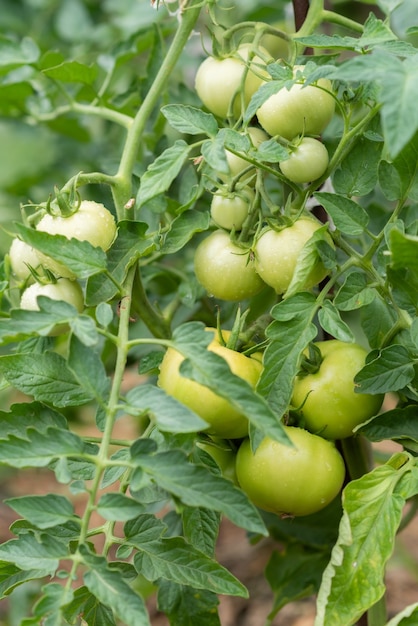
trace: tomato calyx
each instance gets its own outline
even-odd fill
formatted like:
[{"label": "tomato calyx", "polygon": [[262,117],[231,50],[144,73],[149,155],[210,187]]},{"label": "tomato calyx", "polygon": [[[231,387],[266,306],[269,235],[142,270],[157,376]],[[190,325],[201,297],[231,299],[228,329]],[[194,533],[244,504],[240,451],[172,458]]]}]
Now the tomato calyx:
[{"label": "tomato calyx", "polygon": [[308,347],[308,354],[303,354],[300,365],[300,369],[298,373],[298,377],[302,378],[310,374],[314,374],[318,372],[323,361],[323,357],[319,348],[315,344],[311,342]]}]

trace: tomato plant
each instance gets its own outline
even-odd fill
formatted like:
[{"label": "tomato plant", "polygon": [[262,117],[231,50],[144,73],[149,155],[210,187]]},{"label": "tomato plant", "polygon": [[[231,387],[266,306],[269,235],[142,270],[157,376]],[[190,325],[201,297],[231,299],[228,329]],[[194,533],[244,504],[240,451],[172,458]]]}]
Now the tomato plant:
[{"label": "tomato plant", "polygon": [[290,446],[268,438],[262,440],[253,454],[249,439],[244,440],[237,453],[236,468],[238,482],[249,497],[259,508],[281,515],[304,516],[317,512],[329,504],[341,490],[345,475],[345,465],[342,457],[333,444],[318,436],[310,434],[307,430],[286,426],[285,431],[294,445]]},{"label": "tomato plant", "polygon": [[296,379],[292,399],[294,406],[299,408],[306,426],[311,432],[317,433],[328,439],[341,439],[351,436],[355,427],[379,413],[383,400],[382,394],[372,394],[356,393],[355,376],[364,367],[367,351],[357,344],[334,340],[316,342],[316,348],[319,350],[321,361],[317,366],[317,371],[304,372]]},{"label": "tomato plant", "polygon": [[250,606],[246,567],[237,568],[237,577],[225,565],[216,540],[226,520],[250,534],[249,551],[264,536],[271,551],[264,573],[273,593],[265,624],[272,624],[284,605],[308,596],[315,607],[315,626],[405,626],[418,622],[418,606],[394,607],[386,572],[399,545],[398,534],[417,519],[418,291],[418,156],[416,0],[310,1],[141,0],[121,2],[54,2],[23,0],[3,3],[0,32],[0,201],[2,205],[0,331],[0,463],[10,529],[0,537],[2,619],[6,626],[52,624],[84,626],[150,626],[159,610],[170,624],[220,626],[219,596],[238,596]]}]

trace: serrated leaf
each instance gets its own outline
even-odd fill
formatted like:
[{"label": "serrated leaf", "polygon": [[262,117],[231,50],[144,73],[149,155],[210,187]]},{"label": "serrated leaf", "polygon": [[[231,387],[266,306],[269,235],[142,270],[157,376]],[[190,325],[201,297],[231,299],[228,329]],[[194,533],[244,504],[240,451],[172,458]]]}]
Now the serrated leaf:
[{"label": "serrated leaf", "polygon": [[149,413],[154,420],[161,431],[167,432],[180,433],[195,432],[206,429],[208,424],[192,411],[169,395],[162,389],[150,384],[145,384],[136,387],[129,391],[125,398],[128,404],[126,411],[131,414],[138,414]]},{"label": "serrated leaf", "polygon": [[355,196],[363,196],[368,194],[375,188],[378,177],[378,166],[383,146],[383,142],[371,141],[364,137],[360,137],[358,141],[343,160],[338,168],[333,175],[333,183],[335,191],[339,194],[343,194],[348,197]]},{"label": "serrated leaf", "polygon": [[397,615],[388,622],[386,626],[416,626],[418,619],[418,603],[414,603],[407,607]]},{"label": "serrated leaf", "polygon": [[366,212],[360,205],[346,197],[333,193],[319,192],[314,194],[315,197],[331,217],[337,229],[348,235],[363,235],[369,221],[369,218]]},{"label": "serrated leaf", "polygon": [[172,127],[180,132],[193,135],[204,134],[214,137],[218,131],[218,125],[215,118],[212,114],[203,112],[202,110],[188,105],[174,104],[170,104],[161,108],[162,113]]},{"label": "serrated leaf", "polygon": [[106,254],[102,248],[92,246],[88,241],[80,241],[74,238],[69,239],[61,235],[52,235],[29,228],[19,223],[14,223],[13,227],[21,239],[44,254],[53,257],[55,261],[64,264],[77,278],[84,279],[96,273],[106,270]]},{"label": "serrated leaf", "polygon": [[185,162],[191,149],[191,148],[184,140],[178,140],[161,154],[156,159],[148,168],[141,178],[141,182],[137,197],[138,205],[140,207],[156,196],[168,190],[173,181],[179,173]]},{"label": "serrated leaf", "polygon": [[93,595],[101,602],[105,605],[111,607],[115,615],[128,626],[150,626],[149,617],[142,599],[129,585],[121,576],[117,570],[110,569],[104,557],[93,555],[81,546],[81,551],[85,562],[89,569],[84,574],[84,581],[86,586]]},{"label": "serrated leaf", "polygon": [[180,584],[189,585],[196,589],[208,590],[213,592],[244,597],[248,597],[248,591],[229,571],[205,554],[186,542],[183,537],[164,538],[136,545],[139,551],[134,558],[134,563],[137,570],[145,575],[148,580],[153,581],[163,578]]},{"label": "serrated leaf", "polygon": [[400,523],[405,500],[409,495],[404,488],[404,481],[408,473],[418,489],[418,478],[411,462],[406,460],[408,455],[403,454],[393,463],[378,467],[371,472],[348,484],[343,493],[344,514],[340,524],[339,538],[333,549],[330,561],[324,573],[318,596],[315,626],[352,626],[364,612],[381,598],[385,590],[384,580],[385,566],[393,550],[396,533]]},{"label": "serrated leaf", "polygon": [[107,493],[102,495],[97,505],[97,510],[99,514],[107,520],[114,521],[124,521],[133,519],[144,511],[144,506],[139,502],[121,493]]},{"label": "serrated leaf", "polygon": [[417,415],[416,405],[411,405],[387,411],[377,416],[365,424],[356,429],[356,432],[363,434],[371,441],[398,440],[407,439],[418,442]]},{"label": "serrated leaf", "polygon": [[349,326],[342,320],[338,310],[335,306],[332,301],[326,299],[318,313],[318,320],[321,326],[328,334],[341,341],[348,342],[354,341],[354,336]]},{"label": "serrated leaf", "polygon": [[72,589],[58,583],[50,583],[45,585],[42,590],[44,595],[39,598],[34,609],[35,615],[43,618],[42,623],[46,626],[62,626],[63,620],[62,607],[73,600],[73,593]]},{"label": "serrated leaf", "polygon": [[201,147],[201,152],[202,156],[206,162],[212,169],[221,174],[229,174],[229,167],[226,156],[224,143],[218,135],[212,140],[208,140],[203,143]]},{"label": "serrated leaf", "polygon": [[268,436],[284,443],[289,443],[284,430],[276,415],[261,396],[255,392],[247,382],[232,373],[227,362],[220,356],[208,350],[204,347],[208,340],[208,334],[201,323],[191,322],[178,327],[174,333],[172,340],[174,349],[181,353],[187,359],[181,364],[180,373],[207,387],[220,396],[226,399],[241,413],[246,416],[255,427]]},{"label": "serrated leaf", "polygon": [[266,330],[266,334],[270,341],[264,355],[264,369],[257,387],[258,391],[266,398],[276,415],[279,420],[288,408],[292,393],[294,379],[298,371],[301,354],[306,347],[316,336],[317,330],[312,321],[316,310],[316,299],[311,293],[298,293],[273,308],[271,314],[276,321],[272,322]]},{"label": "serrated leaf", "polygon": [[110,390],[110,380],[106,374],[104,365],[99,355],[91,347],[84,344],[76,337],[72,336],[70,342],[68,361],[68,367],[81,387],[89,397],[95,398],[99,405],[105,406]]},{"label": "serrated leaf", "polygon": [[43,69],[44,74],[53,79],[65,82],[70,82],[83,83],[89,85],[93,84],[98,74],[98,67],[95,65],[89,65],[83,64],[78,61],[66,61],[58,65]]},{"label": "serrated leaf", "polygon": [[29,533],[21,535],[18,539],[12,539],[0,545],[0,560],[12,563],[23,570],[38,570],[43,572],[43,576],[54,574],[58,567],[60,560],[68,557],[67,547],[66,544],[51,536],[43,534],[38,538]]},{"label": "serrated leaf", "polygon": [[0,412],[0,439],[4,439],[13,434],[23,437],[26,435],[26,429],[36,424],[37,431],[41,433],[45,432],[49,427],[54,426],[63,430],[67,430],[67,422],[64,416],[53,409],[38,402],[13,404],[8,412]]},{"label": "serrated leaf", "polygon": [[125,536],[129,544],[136,546],[137,542],[142,543],[158,540],[167,530],[166,524],[160,519],[149,513],[145,513],[139,515],[134,519],[127,522],[124,527]]},{"label": "serrated leaf", "polygon": [[261,85],[252,97],[244,115],[244,122],[250,122],[253,117],[255,116],[257,111],[266,100],[271,96],[277,93],[288,83],[290,82],[288,73],[286,71],[286,75],[283,79],[277,80],[272,80]]},{"label": "serrated leaf", "polygon": [[167,233],[160,251],[164,254],[172,254],[183,248],[191,239],[195,233],[204,231],[209,228],[210,220],[210,216],[208,212],[201,212],[194,210],[189,210],[184,212],[173,220]]},{"label": "serrated leaf", "polygon": [[170,621],[171,626],[207,626],[221,626],[217,609],[219,602],[217,595],[212,592],[205,590],[201,590],[197,593],[192,587],[177,584],[170,581],[161,581],[158,592],[158,608],[166,614]]},{"label": "serrated leaf", "polygon": [[4,561],[0,561],[0,597],[3,598],[8,595],[18,586],[29,581],[42,578],[43,578],[46,572],[42,569],[30,569],[20,570],[15,564]]},{"label": "serrated leaf", "polygon": [[252,152],[252,156],[257,160],[263,162],[273,163],[277,163],[288,159],[290,155],[287,149],[276,141],[274,138],[268,140],[263,142]]},{"label": "serrated leaf", "polygon": [[392,161],[382,159],[379,164],[378,172],[380,185],[385,196],[389,200],[394,201],[405,198],[413,194],[414,186],[416,185],[417,175],[418,145],[418,137],[416,135],[401,151]]},{"label": "serrated leaf", "polygon": [[72,602],[68,604],[64,607],[64,614],[69,623],[75,622],[82,613],[86,626],[97,626],[101,625],[112,626],[116,625],[111,609],[103,604],[84,586],[75,589]]},{"label": "serrated leaf", "polygon": [[185,455],[178,449],[147,456],[140,456],[133,460],[149,474],[150,474],[159,486],[181,499],[186,505],[211,509],[224,514],[235,524],[255,533],[265,534],[266,530],[256,509],[248,500],[244,494],[229,481],[218,475],[214,475],[205,467],[189,463]]},{"label": "serrated leaf", "polygon": [[402,345],[391,345],[382,349],[375,359],[367,363],[356,376],[354,380],[357,392],[362,393],[369,393],[376,394],[399,390],[405,387],[415,377],[415,372],[413,362],[409,353]]},{"label": "serrated leaf", "polygon": [[414,236],[402,233],[399,229],[394,228],[390,230],[389,239],[389,246],[391,254],[391,264],[394,269],[405,268],[414,273],[417,278],[418,276],[418,236]]},{"label": "serrated leaf", "polygon": [[32,396],[37,400],[55,405],[56,407],[79,406],[93,399],[92,394],[81,388],[78,382],[67,365],[65,359],[55,352],[46,352],[42,354],[25,353],[0,356],[0,372],[9,383],[24,393]]},{"label": "serrated leaf", "polygon": [[357,309],[369,304],[377,297],[377,291],[373,288],[368,286],[368,283],[365,275],[360,272],[351,272],[346,278],[344,283],[335,296],[334,303],[337,308],[342,311],[348,311]]},{"label": "serrated leaf", "polygon": [[38,495],[9,498],[4,501],[20,515],[25,518],[32,524],[41,529],[45,529],[53,527],[75,519],[74,508],[72,504],[66,497],[56,494]]},{"label": "serrated leaf", "polygon": [[81,455],[87,452],[93,453],[93,449],[89,444],[85,444],[82,439],[74,433],[57,428],[51,427],[42,432],[32,427],[27,429],[25,438],[18,437],[12,434],[6,439],[1,440],[0,453],[0,461],[12,467],[22,468],[27,467],[45,467],[53,460],[59,457],[73,457],[79,454]]},{"label": "serrated leaf", "polygon": [[209,509],[185,507],[182,512],[183,529],[185,538],[194,546],[209,556],[213,556],[219,531],[220,517],[219,513]]}]

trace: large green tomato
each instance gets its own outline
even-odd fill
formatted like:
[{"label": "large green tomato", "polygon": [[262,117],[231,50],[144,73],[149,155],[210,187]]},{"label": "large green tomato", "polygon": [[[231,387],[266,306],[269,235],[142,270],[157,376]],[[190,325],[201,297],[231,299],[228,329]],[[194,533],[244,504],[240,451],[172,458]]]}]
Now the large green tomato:
[{"label": "large green tomato", "polygon": [[261,509],[280,515],[303,516],[315,513],[330,503],[340,492],[345,476],[345,467],[343,459],[333,443],[300,428],[292,427],[283,427],[292,442],[293,448],[268,438],[263,439],[255,453],[252,452],[249,439],[245,439],[238,450],[236,462],[236,469],[238,481],[242,489],[253,503]]},{"label": "large green tomato", "polygon": [[195,250],[194,265],[195,273],[198,280],[211,296],[228,301],[241,301],[256,295],[266,285],[256,272],[254,262],[247,251],[231,241],[229,235],[225,231],[217,230],[204,239]]},{"label": "large green tomato", "polygon": [[44,296],[54,300],[64,301],[72,305],[81,313],[84,308],[84,299],[83,292],[79,283],[65,278],[60,278],[54,283],[49,283],[45,284],[35,283],[26,288],[21,295],[20,308],[27,310],[39,310],[39,306],[37,300],[38,296]]},{"label": "large green tomato", "polygon": [[196,444],[200,449],[209,454],[216,463],[221,471],[222,476],[237,484],[236,469],[235,465],[236,463],[236,451],[233,450],[227,441],[220,439],[210,441],[200,441]]},{"label": "large green tomato", "polygon": [[291,181],[297,183],[307,183],[318,179],[326,172],[329,162],[329,157],[328,152],[324,144],[314,138],[304,137],[291,153],[289,159],[280,162],[279,166],[282,173]]},{"label": "large green tomato", "polygon": [[[111,245],[116,235],[117,229],[115,220],[111,212],[102,204],[92,201],[85,200],[81,202],[77,211],[68,216],[55,216],[48,214],[44,215],[37,225],[35,229],[52,235],[62,235],[69,239],[74,238],[80,241],[88,241],[91,245],[101,248],[106,251]],[[43,265],[59,276],[70,278],[74,278],[73,272],[64,265],[45,255],[41,255]]]},{"label": "large green tomato", "polygon": [[[273,287],[278,294],[282,294],[286,292],[292,280],[300,253],[305,245],[312,236],[322,225],[310,218],[300,218],[291,225],[279,231],[268,229],[260,236],[255,245],[255,266],[256,270],[265,283]],[[318,256],[305,283],[304,288],[309,289],[316,285],[329,273]],[[332,241],[327,233],[323,236],[329,245],[333,245]]]},{"label": "large green tomato", "polygon": [[[262,127],[272,136],[278,135],[290,140],[301,134],[308,135],[320,135],[333,116],[335,108],[335,102],[332,92],[332,83],[327,79],[321,78],[314,84],[306,86],[298,83],[294,84],[289,90],[284,87],[279,91],[268,98],[257,111],[257,117]],[[302,66],[295,66],[295,71]]]},{"label": "large green tomato", "polygon": [[331,340],[315,343],[323,359],[317,372],[298,377],[295,382],[292,399],[292,404],[296,409],[300,407],[300,412],[308,429],[328,439],[342,439],[353,435],[353,428],[377,414],[382,404],[384,395],[380,394],[373,395],[355,392],[354,376],[364,367],[367,351],[362,347],[354,343],[348,343],[337,340]]},{"label": "large green tomato", "polygon": [[215,223],[220,227],[229,230],[233,230],[240,231],[248,215],[250,207],[254,199],[254,191],[248,186],[238,191],[231,192],[224,188],[219,189],[213,196],[211,204],[211,216]]},{"label": "large green tomato", "polygon": [[[165,354],[161,364],[158,380],[158,385],[170,395],[188,407],[208,423],[207,433],[225,439],[242,438],[248,434],[248,421],[228,400],[216,394],[208,388],[180,375],[179,368],[185,357],[170,347]],[[258,357],[251,358],[221,345],[217,339],[213,339],[207,348],[226,360],[232,372],[244,380],[255,389],[263,367]],[[227,339],[228,333],[223,330],[223,338]],[[216,329],[208,329],[216,334]]]},{"label": "large green tomato", "polygon": [[235,54],[224,58],[209,57],[204,60],[198,69],[195,79],[195,88],[199,97],[208,110],[222,118],[226,118],[231,112],[238,118],[248,105],[252,96],[268,76],[265,68],[265,64],[259,56],[254,56],[246,70],[251,48],[251,44],[243,44],[237,50]]}]

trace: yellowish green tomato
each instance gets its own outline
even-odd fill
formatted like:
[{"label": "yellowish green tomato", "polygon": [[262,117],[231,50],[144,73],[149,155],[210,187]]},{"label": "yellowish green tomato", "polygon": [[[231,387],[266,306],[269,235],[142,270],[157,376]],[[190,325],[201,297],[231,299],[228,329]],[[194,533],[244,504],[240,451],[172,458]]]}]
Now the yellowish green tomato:
[{"label": "yellowish green tomato", "polygon": [[[195,79],[195,88],[199,97],[208,110],[219,117],[226,118],[231,112],[237,118],[242,114],[253,95],[268,76],[263,60],[255,54],[249,63],[251,44],[242,44],[233,55],[222,58],[207,57],[199,67]],[[247,64],[249,64],[247,72]]]},{"label": "yellowish green tomato", "polygon": [[282,173],[291,181],[297,183],[307,183],[318,179],[326,172],[329,162],[329,156],[325,145],[316,139],[309,137],[303,137],[291,153],[289,159],[280,162],[279,166]]},{"label": "yellowish green tomato", "polygon": [[[241,157],[234,154],[228,150],[225,150],[227,161],[230,171],[229,176],[222,174],[218,175],[222,180],[227,181],[232,177],[235,177],[244,172],[250,165],[248,161]],[[246,130],[248,135],[254,148],[258,148],[263,142],[269,139],[268,135],[261,129],[257,127],[250,127]],[[257,169],[253,168],[244,174],[247,178],[253,175]]]},{"label": "yellowish green tomato", "polygon": [[[268,98],[257,111],[257,117],[262,127],[272,136],[278,135],[290,140],[299,135],[320,135],[330,121],[335,111],[335,102],[332,92],[332,84],[327,78],[321,78],[314,84],[306,86],[298,83],[293,85],[289,90],[285,87]],[[295,71],[302,66],[295,66]]]},{"label": "yellowish green tomato", "polygon": [[250,207],[254,199],[254,191],[248,186],[241,190],[232,192],[224,188],[219,189],[213,196],[211,204],[211,216],[215,223],[220,227],[229,230],[233,230],[240,231],[248,215]]},{"label": "yellowish green tomato", "polygon": [[[300,253],[307,242],[322,225],[318,222],[309,218],[300,218],[290,226],[278,231],[269,228],[260,236],[255,245],[255,267],[262,280],[273,288],[279,295],[286,292],[293,278]],[[304,285],[304,289],[309,289],[316,285],[327,275],[328,271],[318,256]],[[324,237],[329,245],[333,245],[332,241],[327,233]]]},{"label": "yellowish green tomato", "polygon": [[39,296],[44,296],[54,300],[64,301],[72,305],[81,313],[84,308],[84,296],[80,285],[77,281],[73,281],[65,278],[60,278],[54,283],[41,284],[39,283],[34,283],[25,289],[22,294],[20,304],[20,309],[31,310],[39,310],[39,306],[37,300]]},{"label": "yellowish green tomato", "polygon": [[[158,385],[170,395],[188,407],[208,423],[206,433],[226,439],[242,438],[248,434],[248,420],[226,399],[216,394],[208,388],[181,375],[179,370],[184,358],[180,353],[170,347],[165,354],[161,364],[158,380]],[[207,348],[226,360],[232,372],[255,388],[263,367],[258,357],[252,358],[223,346],[217,339],[213,339]],[[228,335],[224,330],[223,336],[226,340]],[[216,329],[208,329],[216,334]]]},{"label": "yellowish green tomato", "polygon": [[236,453],[226,441],[220,440],[214,441],[197,442],[197,446],[212,457],[217,464],[223,477],[227,478],[237,485],[236,468],[235,469],[236,458]]},{"label": "yellowish green tomato", "polygon": [[19,280],[23,281],[28,279],[31,274],[29,267],[35,269],[40,265],[41,261],[40,257],[37,251],[28,244],[18,238],[14,238],[9,249],[9,257],[12,274]]},{"label": "yellowish green tomato", "polygon": [[354,343],[348,343],[337,340],[316,342],[323,359],[317,372],[298,377],[295,382],[293,391],[292,404],[296,409],[300,407],[300,413],[307,429],[328,439],[341,439],[351,436],[355,427],[371,418],[379,412],[384,398],[383,394],[373,394],[356,393],[354,378],[364,365],[367,352],[362,346]]},{"label": "yellowish green tomato", "polygon": [[209,295],[227,301],[240,301],[252,297],[261,291],[265,284],[260,276],[256,271],[255,264],[249,252],[231,241],[229,234],[222,230],[217,230],[204,239],[197,247],[195,251],[194,262],[195,273],[198,281],[205,288]]},{"label": "yellowish green tomato", "polygon": [[340,492],[345,476],[345,467],[343,459],[333,443],[300,428],[284,426],[285,431],[293,444],[292,448],[269,438],[263,439],[255,453],[252,452],[249,439],[245,439],[238,450],[236,461],[236,471],[239,484],[252,502],[259,508],[279,515],[304,516],[315,513],[329,504]]}]

